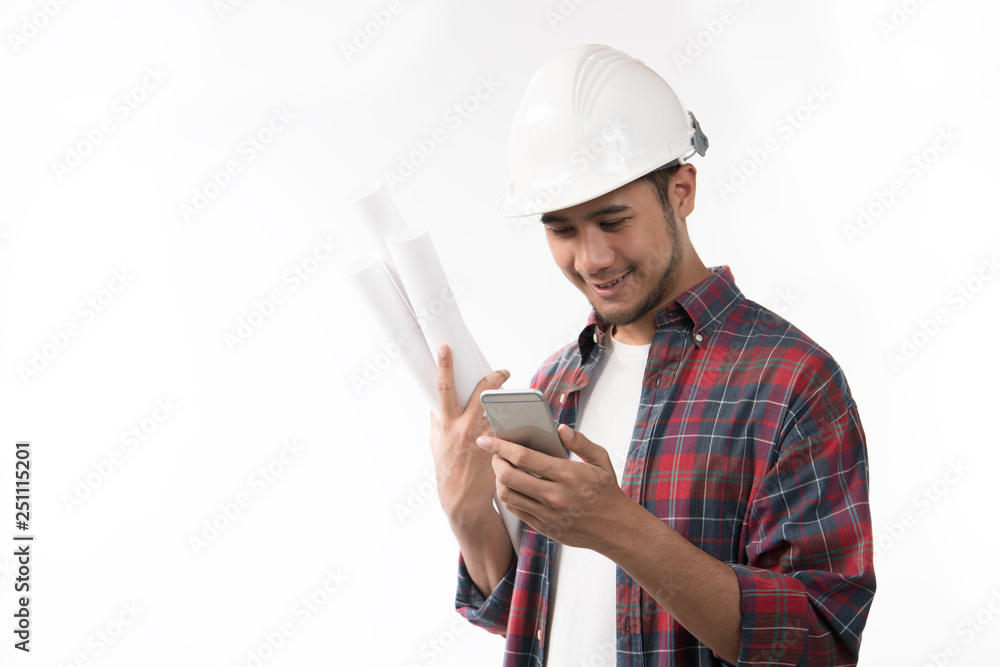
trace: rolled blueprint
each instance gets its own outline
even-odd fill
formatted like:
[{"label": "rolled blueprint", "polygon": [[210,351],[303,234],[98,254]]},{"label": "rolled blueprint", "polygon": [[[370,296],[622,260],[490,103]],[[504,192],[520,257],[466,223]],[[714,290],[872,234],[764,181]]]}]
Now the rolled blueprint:
[{"label": "rolled blueprint", "polygon": [[474,338],[473,339],[473,345],[478,359],[481,366],[485,369],[489,370],[490,366],[485,357],[485,356],[479,347]]},{"label": "rolled blueprint", "polygon": [[355,289],[369,305],[373,315],[380,327],[385,338],[399,346],[399,357],[412,374],[429,404],[435,408],[438,404],[436,385],[436,363],[422,332],[409,306],[399,292],[382,262],[374,254],[355,261],[345,269]]},{"label": "rolled blueprint", "polygon": [[406,231],[408,228],[390,195],[381,182],[377,181],[359,187],[348,194],[347,200],[354,204],[361,219],[356,228],[361,230],[368,247],[383,263],[405,302],[410,306],[408,297],[402,286],[398,272],[386,245],[385,237]]},{"label": "rolled blueprint", "polygon": [[385,238],[396,265],[406,293],[430,349],[436,352],[442,343],[447,343],[452,351],[457,398],[462,406],[466,405],[480,379],[489,372],[488,366],[481,359],[474,341],[465,324],[429,234],[426,229],[411,229]]},{"label": "rolled blueprint", "polygon": [[[462,407],[467,404],[479,380],[489,372],[490,367],[467,328],[428,232],[422,229],[411,229],[385,238],[394,259],[405,289],[430,349],[436,352],[441,343],[447,343],[451,349],[457,397]],[[519,550],[522,527],[521,521],[507,510],[494,494],[494,500],[515,551]],[[437,399],[431,404],[439,408]]]}]

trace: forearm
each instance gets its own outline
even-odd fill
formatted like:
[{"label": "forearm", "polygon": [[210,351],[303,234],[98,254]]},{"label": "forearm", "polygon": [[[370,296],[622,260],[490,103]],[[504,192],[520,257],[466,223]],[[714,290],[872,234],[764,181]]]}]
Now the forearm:
[{"label": "forearm", "polygon": [[466,568],[474,583],[484,597],[488,597],[503,578],[509,567],[513,553],[513,548],[499,513],[491,505],[469,513],[452,513],[449,517],[451,528],[458,542]]},{"label": "forearm", "polygon": [[736,664],[739,656],[741,624],[740,605],[740,591],[737,577],[731,567],[700,550],[654,515],[634,502],[609,540],[598,549],[607,557],[615,562],[687,630],[700,641],[730,663]]}]

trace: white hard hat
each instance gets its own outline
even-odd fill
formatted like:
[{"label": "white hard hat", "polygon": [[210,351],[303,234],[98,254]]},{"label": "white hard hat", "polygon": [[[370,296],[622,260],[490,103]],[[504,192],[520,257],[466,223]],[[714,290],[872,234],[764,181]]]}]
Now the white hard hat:
[{"label": "white hard hat", "polygon": [[697,153],[703,156],[709,144],[694,115],[686,111],[671,87],[661,77],[638,60],[606,46],[590,44],[564,50],[542,66],[530,81],[512,125],[509,143],[511,181],[498,209],[502,216],[520,217],[558,210],[592,200],[659,168],[679,163]]}]

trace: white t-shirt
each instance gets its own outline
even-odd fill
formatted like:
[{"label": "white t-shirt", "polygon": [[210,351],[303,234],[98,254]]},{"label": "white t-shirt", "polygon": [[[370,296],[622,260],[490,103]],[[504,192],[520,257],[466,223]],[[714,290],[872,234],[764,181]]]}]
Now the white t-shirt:
[{"label": "white t-shirt", "polygon": [[[595,551],[558,544],[553,566],[550,618],[546,665],[553,667],[575,667],[592,664],[597,656],[604,656],[603,664],[615,664],[616,636],[615,563]],[[590,382],[581,392],[577,424],[579,432],[608,451],[620,485],[640,401],[643,377],[650,345],[626,345],[609,335],[605,337],[606,349]],[[572,460],[580,459],[573,453]]]}]

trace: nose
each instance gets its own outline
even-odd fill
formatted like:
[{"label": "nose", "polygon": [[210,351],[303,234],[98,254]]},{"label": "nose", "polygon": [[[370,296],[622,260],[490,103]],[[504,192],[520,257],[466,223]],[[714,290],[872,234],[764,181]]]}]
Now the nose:
[{"label": "nose", "polygon": [[606,268],[613,266],[615,259],[615,252],[608,242],[607,235],[596,226],[584,225],[578,231],[575,267],[577,271],[587,277],[596,275]]}]

